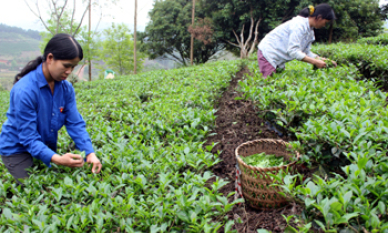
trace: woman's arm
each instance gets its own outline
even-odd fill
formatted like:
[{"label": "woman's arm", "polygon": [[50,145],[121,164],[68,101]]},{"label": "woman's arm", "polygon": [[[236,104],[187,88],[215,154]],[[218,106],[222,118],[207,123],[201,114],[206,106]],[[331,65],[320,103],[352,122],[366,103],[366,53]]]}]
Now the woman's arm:
[{"label": "woman's arm", "polygon": [[294,24],[290,26],[290,33],[288,43],[287,51],[290,57],[299,60],[312,64],[318,68],[322,68],[326,67],[326,63],[325,62],[314,58],[318,56],[310,51],[311,46],[311,42],[309,42],[309,44],[305,50],[301,47],[302,39],[307,37],[310,35],[309,28],[305,28],[307,26],[299,21],[299,23]]},{"label": "woman's arm", "polygon": [[[311,51],[312,44],[313,40],[308,44],[308,45],[304,52],[306,53],[306,56],[312,58],[316,60],[325,61],[329,59],[327,59],[319,56]],[[307,62],[314,65],[318,68],[322,68],[327,67],[327,65],[322,67],[323,64],[320,62],[318,63],[321,63],[317,65],[318,62],[316,61],[308,62],[309,59],[308,58],[305,60],[301,60]],[[336,68],[337,64],[335,61],[332,61],[330,60]]]},{"label": "woman's arm", "polygon": [[323,61],[318,59],[312,58],[306,55],[302,60],[302,61],[312,64],[318,68],[324,68],[326,67],[326,63]]},{"label": "woman's arm", "polygon": [[86,130],[86,124],[82,117],[78,111],[76,104],[75,94],[74,90],[72,86],[68,86],[68,93],[66,93],[68,98],[66,105],[66,112],[65,125],[68,133],[75,143],[77,148],[81,151],[85,151],[86,157],[86,163],[93,163],[92,173],[99,173],[102,166],[100,161],[95,154],[93,149],[91,140],[87,131]]},{"label": "woman's arm", "polygon": [[86,130],[86,124],[84,120],[78,111],[76,104],[75,93],[73,88],[69,83],[65,94],[66,96],[65,115],[66,113],[65,119],[65,123],[66,129],[68,133],[75,143],[78,150],[85,151],[86,156],[91,153],[94,153],[94,149],[93,149],[91,140],[87,131]]},{"label": "woman's arm", "polygon": [[22,89],[18,89],[13,95],[14,100],[11,102],[15,103],[15,113],[18,135],[20,144],[22,144],[32,156],[42,161],[49,167],[51,167],[50,163],[53,156],[56,153],[43,143],[40,135],[37,130],[37,112],[36,108],[37,104],[37,99],[33,92],[26,90]]},{"label": "woman's arm", "polygon": [[304,25],[299,23],[300,24],[295,24],[291,25],[289,29],[290,31],[289,37],[288,39],[287,52],[290,57],[294,59],[301,60],[305,59],[306,54],[301,47],[301,40],[305,37],[307,33],[305,27],[304,29]]},{"label": "woman's arm", "polygon": [[311,51],[312,43],[314,41],[310,41],[308,44],[307,48],[305,50],[306,55],[312,58],[317,59],[319,58],[319,56]]}]

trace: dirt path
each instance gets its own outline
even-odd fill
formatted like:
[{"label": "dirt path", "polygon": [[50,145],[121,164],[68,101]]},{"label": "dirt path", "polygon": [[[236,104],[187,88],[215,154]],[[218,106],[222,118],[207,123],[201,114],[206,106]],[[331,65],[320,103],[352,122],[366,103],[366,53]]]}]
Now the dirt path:
[{"label": "dirt path", "polygon": [[[236,96],[241,98],[242,94],[237,92],[238,85],[238,81],[243,79],[244,75],[250,71],[247,69],[243,69],[233,78],[228,89],[226,90],[216,106],[217,112],[216,127],[214,132],[216,135],[209,137],[206,145],[216,142],[219,143],[214,147],[212,152],[223,151],[220,155],[221,162],[212,168],[213,172],[218,176],[230,181],[221,191],[225,194],[235,191],[235,157],[234,155],[236,147],[245,142],[257,139],[267,138],[280,139],[287,141],[290,139],[285,136],[281,138],[274,132],[271,132],[264,124],[264,120],[258,117],[257,110],[251,101],[239,100],[235,100]],[[241,218],[242,223],[234,225],[233,229],[237,229],[238,233],[257,233],[257,229],[266,229],[273,232],[283,232],[286,226],[286,222],[282,216],[298,215],[302,212],[302,207],[295,204],[291,204],[283,208],[269,211],[259,211],[251,208],[244,204],[240,204],[233,209],[228,215],[230,220]],[[219,232],[225,232],[222,228]],[[234,196],[229,199],[233,200]]]}]

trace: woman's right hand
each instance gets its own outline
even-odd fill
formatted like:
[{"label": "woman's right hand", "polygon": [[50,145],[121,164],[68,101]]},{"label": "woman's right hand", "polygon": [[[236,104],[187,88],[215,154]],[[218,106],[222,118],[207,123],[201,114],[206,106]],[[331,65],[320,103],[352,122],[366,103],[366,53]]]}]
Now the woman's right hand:
[{"label": "woman's right hand", "polygon": [[84,164],[84,160],[81,155],[67,153],[61,156],[56,154],[52,157],[51,161],[56,164],[59,165],[70,167],[82,167]]},{"label": "woman's right hand", "polygon": [[317,59],[316,58],[314,64],[317,68],[322,69],[320,68],[325,68],[327,66],[325,61]]}]

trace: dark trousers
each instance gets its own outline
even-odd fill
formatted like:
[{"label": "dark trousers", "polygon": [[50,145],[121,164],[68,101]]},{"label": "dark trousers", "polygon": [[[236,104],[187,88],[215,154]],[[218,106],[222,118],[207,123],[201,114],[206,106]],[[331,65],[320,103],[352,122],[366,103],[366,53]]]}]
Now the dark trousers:
[{"label": "dark trousers", "polygon": [[30,168],[33,164],[33,160],[32,156],[28,153],[20,153],[22,154],[18,154],[7,156],[1,156],[2,158],[3,163],[13,177],[17,180],[18,184],[22,184],[22,179],[29,177],[29,173],[26,169]]}]

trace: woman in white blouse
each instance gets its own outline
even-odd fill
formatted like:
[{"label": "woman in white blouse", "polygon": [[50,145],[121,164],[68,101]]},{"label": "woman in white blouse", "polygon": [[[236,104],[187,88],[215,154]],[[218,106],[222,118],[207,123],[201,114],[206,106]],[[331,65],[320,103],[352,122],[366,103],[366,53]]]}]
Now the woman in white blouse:
[{"label": "woman in white blouse", "polygon": [[[312,64],[318,68],[322,68],[326,67],[325,58],[320,57],[310,51],[312,42],[315,41],[314,28],[318,29],[326,26],[326,24],[336,19],[333,9],[328,4],[324,3],[316,6],[317,7],[310,6],[300,11],[299,15],[277,27],[265,36],[258,46],[258,61],[260,70],[264,78],[276,72],[276,68],[284,69],[286,62],[296,59]],[[338,65],[334,62],[333,61],[334,66]]]}]

